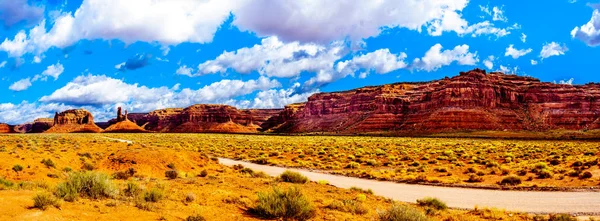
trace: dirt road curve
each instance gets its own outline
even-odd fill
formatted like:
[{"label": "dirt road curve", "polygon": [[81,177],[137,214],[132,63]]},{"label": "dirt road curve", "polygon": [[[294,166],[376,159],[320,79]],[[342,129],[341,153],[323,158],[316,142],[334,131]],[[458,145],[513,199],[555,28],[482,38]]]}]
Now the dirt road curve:
[{"label": "dirt road curve", "polygon": [[[460,188],[442,187],[394,183],[340,176],[311,172],[306,170],[296,169],[289,169],[301,173],[313,181],[326,180],[332,185],[343,188],[358,187],[365,189],[372,189],[376,195],[387,197],[395,200],[407,202],[414,202],[419,199],[426,197],[436,197],[447,203],[448,206],[453,208],[472,209],[476,206],[480,208],[487,207],[492,207],[506,209],[512,211],[517,211],[535,213],[567,213],[583,215],[584,214],[600,214],[600,192],[538,192],[516,191],[504,191]],[[240,164],[251,169],[264,172],[272,176],[277,176],[286,170],[285,168],[261,165],[228,159],[218,158],[221,164],[229,166]]]}]

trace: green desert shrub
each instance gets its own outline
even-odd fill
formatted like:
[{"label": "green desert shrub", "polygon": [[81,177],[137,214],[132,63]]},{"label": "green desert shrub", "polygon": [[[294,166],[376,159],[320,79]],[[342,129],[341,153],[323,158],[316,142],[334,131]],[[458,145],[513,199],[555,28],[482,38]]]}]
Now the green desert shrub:
[{"label": "green desert shrub", "polygon": [[407,205],[403,204],[396,204],[386,210],[378,213],[380,221],[429,221],[425,214],[417,209]]},{"label": "green desert shrub", "polygon": [[372,189],[368,189],[366,190],[359,187],[358,187],[352,186],[354,187],[350,187],[350,190],[359,192],[367,194],[373,195],[374,193]]},{"label": "green desert shrub", "polygon": [[137,183],[133,182],[129,182],[126,184],[126,188],[123,191],[124,196],[133,197],[137,196],[142,193],[143,189]]},{"label": "green desert shrub", "polygon": [[551,178],[553,175],[551,171],[547,169],[543,169],[541,170],[537,173],[538,177],[538,178],[542,179]]},{"label": "green desert shrub", "polygon": [[140,194],[140,196],[135,202],[135,206],[140,209],[150,211],[154,209],[155,207],[154,203],[158,202],[164,198],[164,193],[162,189],[157,188],[153,188],[150,190],[146,191],[142,194]]},{"label": "green desert shrub", "polygon": [[258,216],[269,219],[281,218],[285,220],[301,220],[299,221],[307,220],[315,216],[315,210],[307,198],[302,193],[297,187],[292,187],[287,190],[282,190],[275,188],[268,192],[258,192],[258,201],[255,207],[248,210],[252,213]]},{"label": "green desert shrub", "polygon": [[593,176],[591,172],[587,171],[585,172],[583,172],[580,176],[581,179],[588,179],[592,177]]},{"label": "green desert shrub", "polygon": [[188,193],[187,195],[186,193],[185,202],[190,203],[195,201],[196,199],[196,195],[192,193]]},{"label": "green desert shrub", "polygon": [[45,159],[40,162],[46,166],[46,167],[51,168],[55,168],[55,163],[50,159]]},{"label": "green desert shrub", "polygon": [[153,188],[150,190],[145,192],[144,195],[144,200],[147,202],[154,202],[152,203],[158,202],[164,198],[164,193],[162,189],[157,188]]},{"label": "green desert shrub", "polygon": [[170,179],[174,179],[178,178],[179,174],[177,170],[168,170],[165,172],[165,176]]},{"label": "green desert shrub", "polygon": [[575,218],[567,214],[551,214],[549,217],[548,221],[577,221],[577,218]]},{"label": "green desert shrub", "polygon": [[341,201],[337,200],[339,201],[334,201],[325,207],[325,208],[339,211],[344,212],[361,215],[369,213],[368,212],[368,208],[365,207],[362,202],[361,202],[354,200],[345,200]]},{"label": "green desert shrub", "polygon": [[285,172],[280,175],[280,177],[281,181],[286,182],[292,183],[303,184],[308,182],[308,178],[305,176],[297,172],[289,171],[291,170],[286,170]]},{"label": "green desert shrub", "polygon": [[203,216],[199,215],[191,215],[193,216],[188,216],[185,221],[204,221],[206,220]]},{"label": "green desert shrub", "polygon": [[18,174],[19,172],[23,170],[23,166],[22,166],[18,164],[17,164],[13,166],[12,169],[12,170]]},{"label": "green desert shrub", "polygon": [[360,164],[356,162],[351,162],[344,168],[353,169],[358,169],[360,168]]},{"label": "green desert shrub", "polygon": [[13,187],[14,183],[13,182],[0,177],[0,190],[8,188]]},{"label": "green desert shrub", "polygon": [[137,171],[135,169],[131,168],[128,169],[124,171],[119,171],[114,173],[113,176],[116,179],[126,180],[135,175]]},{"label": "green desert shrub", "polygon": [[118,190],[115,185],[110,179],[108,175],[97,172],[87,171],[85,172],[76,172],[70,174],[65,182],[58,184],[55,191],[55,195],[68,201],[73,201],[80,197],[95,199],[108,198],[112,198],[118,194]]},{"label": "green desert shrub", "polygon": [[33,197],[34,205],[33,207],[38,209],[45,210],[49,208],[51,205],[57,208],[61,207],[58,201],[55,197],[48,193],[39,193]]},{"label": "green desert shrub", "polygon": [[483,178],[480,176],[478,176],[474,174],[470,174],[468,179],[465,181],[471,183],[483,182]]},{"label": "green desert shrub", "polygon": [[511,185],[513,186],[521,184],[522,182],[520,177],[514,175],[510,175],[510,176],[505,177],[500,181],[500,185]]},{"label": "green desert shrub", "polygon": [[208,176],[208,172],[205,168],[204,171],[203,169],[199,175],[200,177],[204,177]]},{"label": "green desert shrub", "polygon": [[444,210],[448,209],[448,206],[442,201],[436,198],[432,198],[428,197],[426,198],[425,198],[417,200],[417,204],[420,206],[428,207],[437,210]]}]

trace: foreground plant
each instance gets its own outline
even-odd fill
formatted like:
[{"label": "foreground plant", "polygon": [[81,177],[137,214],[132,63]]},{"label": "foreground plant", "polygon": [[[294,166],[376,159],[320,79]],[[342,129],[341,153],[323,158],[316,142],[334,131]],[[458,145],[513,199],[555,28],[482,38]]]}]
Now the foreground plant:
[{"label": "foreground plant", "polygon": [[77,172],[71,173],[65,182],[58,184],[55,191],[55,195],[60,198],[62,198],[67,201],[75,201],[79,197],[95,199],[108,198],[113,198],[118,194],[118,190],[115,184],[110,179],[109,175],[97,172],[87,171],[85,172]]},{"label": "foreground plant", "polygon": [[303,220],[307,220],[315,216],[315,209],[309,201],[297,187],[292,187],[286,190],[282,190],[278,188],[274,188],[268,192],[258,192],[258,201],[255,207],[250,209],[250,212],[264,218],[272,219],[275,218],[282,218],[286,220],[291,219],[302,221]]}]

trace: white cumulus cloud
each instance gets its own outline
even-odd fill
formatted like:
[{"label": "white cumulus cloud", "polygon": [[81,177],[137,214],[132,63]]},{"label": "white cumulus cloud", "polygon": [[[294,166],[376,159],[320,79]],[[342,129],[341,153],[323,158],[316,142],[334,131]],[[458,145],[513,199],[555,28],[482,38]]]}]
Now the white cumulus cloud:
[{"label": "white cumulus cloud", "polygon": [[520,49],[522,50],[516,49],[515,50],[514,45],[511,44],[508,48],[506,48],[505,56],[509,56],[513,58],[514,59],[516,59],[529,53],[533,51],[532,50],[531,48],[527,49]]},{"label": "white cumulus cloud", "polygon": [[473,53],[469,52],[469,46],[465,44],[456,46],[455,48],[442,51],[442,44],[436,44],[429,49],[422,58],[416,58],[411,65],[413,69],[420,70],[431,71],[435,71],[443,66],[453,64],[451,63],[456,62],[461,65],[475,65],[479,60],[477,54],[477,52]]},{"label": "white cumulus cloud", "polygon": [[491,70],[494,66],[494,60],[496,60],[495,56],[491,55],[487,57],[483,62],[487,69]]},{"label": "white cumulus cloud", "polygon": [[600,45],[600,4],[593,4],[589,5],[594,9],[591,19],[585,24],[579,27],[575,27],[571,32],[571,36],[582,41],[588,45],[594,47]]},{"label": "white cumulus cloud", "polygon": [[213,60],[206,61],[198,66],[198,71],[195,76],[204,74],[223,73],[230,69],[234,70],[239,73],[249,73],[253,71],[258,71],[261,75],[289,78],[298,76],[303,71],[315,72],[320,70],[332,68],[334,62],[342,57],[345,53],[345,46],[338,42],[333,43],[327,47],[311,43],[303,44],[297,41],[288,43],[284,43],[276,37],[270,37],[262,40],[261,43],[249,48],[243,48],[230,52],[225,52]]},{"label": "white cumulus cloud", "polygon": [[555,42],[550,42],[552,43],[546,43],[543,47],[540,53],[540,56],[542,60],[549,57],[553,56],[557,56],[564,55],[568,50],[569,49],[565,46]]},{"label": "white cumulus cloud", "polygon": [[32,87],[31,79],[29,78],[25,78],[15,82],[9,86],[9,89],[13,91],[22,91],[27,90],[31,85]]}]

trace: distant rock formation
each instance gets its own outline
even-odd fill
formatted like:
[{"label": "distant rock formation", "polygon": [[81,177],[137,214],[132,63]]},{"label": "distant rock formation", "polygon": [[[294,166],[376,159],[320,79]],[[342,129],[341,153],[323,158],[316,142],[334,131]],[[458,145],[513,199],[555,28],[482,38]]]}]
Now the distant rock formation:
[{"label": "distant rock formation", "polygon": [[94,123],[94,119],[92,115],[89,111],[82,109],[74,109],[56,113],[53,120],[53,126],[45,132],[50,133],[95,133],[102,132],[102,129]]},{"label": "distant rock formation", "polygon": [[12,132],[11,127],[10,125],[6,124],[0,124],[0,133],[10,133]]},{"label": "distant rock formation", "polygon": [[504,74],[497,72],[487,73],[483,70],[476,69],[468,72],[461,72],[459,76],[424,83],[400,83],[378,86],[366,87],[348,91],[314,94],[304,103],[289,105],[277,116],[270,119],[263,125],[263,129],[271,132],[292,133],[319,132],[342,133],[382,132],[387,133],[423,133],[454,131],[502,130],[519,131],[542,131],[555,129],[580,130],[600,128],[600,84],[570,85],[541,82],[535,78]]},{"label": "distant rock formation", "polygon": [[[458,76],[427,82],[398,83],[360,88],[347,91],[315,94],[309,97],[307,102],[287,105],[284,109],[271,109],[265,110],[255,109],[241,110],[227,105],[199,104],[184,108],[172,108],[157,110],[147,113],[122,113],[121,107],[117,109],[117,117],[106,124],[107,132],[120,131],[137,132],[141,130],[157,132],[180,132],[247,133],[267,132],[276,133],[337,133],[344,134],[367,133],[401,134],[410,135],[446,132],[479,131],[525,131],[572,130],[589,130],[600,129],[600,84],[571,85],[542,82],[536,78],[512,75],[475,69],[467,72],[461,72]],[[94,124],[92,115],[84,110],[69,110],[56,115],[48,132],[98,132],[102,130]],[[51,124],[45,120],[40,123],[40,128]],[[35,121],[31,130],[35,131]]]},{"label": "distant rock formation", "polygon": [[128,119],[128,114],[127,110],[123,116],[121,107],[118,107],[117,112],[117,117],[113,123],[105,129],[104,133],[138,133],[147,132],[146,130]]},{"label": "distant rock formation", "polygon": [[39,118],[35,120],[34,121],[31,128],[30,133],[42,133],[46,131],[51,128],[54,124],[54,120],[51,118]]},{"label": "distant rock formation", "polygon": [[[276,115],[282,110],[274,109],[268,109],[262,110],[256,109],[240,110],[234,107],[226,105],[204,104],[199,104],[184,108],[171,108],[158,110],[145,114],[141,114],[135,113],[127,114],[127,118],[150,131],[163,132],[199,132],[228,133],[254,133],[259,132],[260,126],[271,117]],[[115,122],[120,118],[118,117],[109,122]]]}]

